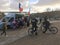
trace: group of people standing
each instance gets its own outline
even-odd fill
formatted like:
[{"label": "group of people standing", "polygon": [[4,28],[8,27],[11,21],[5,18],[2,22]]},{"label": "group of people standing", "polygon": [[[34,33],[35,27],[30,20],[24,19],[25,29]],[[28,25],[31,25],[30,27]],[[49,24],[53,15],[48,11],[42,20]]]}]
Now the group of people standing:
[{"label": "group of people standing", "polygon": [[20,28],[20,29],[25,27],[29,27],[30,23],[30,17],[29,16],[25,17],[22,17],[17,19],[13,19],[13,17],[10,22],[11,23],[10,26],[8,25],[7,24],[6,20],[4,19],[3,23],[4,21],[3,26],[2,32],[3,31],[1,34],[2,36],[4,34],[6,37],[6,31],[8,28],[9,27],[9,28],[13,27],[13,30]]},{"label": "group of people standing", "polygon": [[[25,26],[29,27],[30,25],[30,17],[28,16],[29,17],[24,17],[18,18],[18,21],[17,19],[12,21],[13,25],[12,25],[15,29],[16,27],[19,28],[24,28],[24,26],[27,27]],[[32,18],[34,19],[31,19],[32,30],[33,30],[36,31],[36,35],[37,35],[37,26],[38,20],[36,18]],[[42,33],[45,33],[49,27],[50,26],[50,22],[48,21],[46,17],[44,17],[44,22],[42,22],[43,26],[45,29],[46,30]],[[3,25],[3,33],[2,31],[1,35],[5,34],[6,36],[6,32],[7,28],[6,21]],[[42,20],[40,17],[40,24]],[[36,30],[34,30],[34,29],[35,29]]]},{"label": "group of people standing", "polygon": [[29,24],[30,18],[28,15],[27,17],[23,17],[16,19],[12,21],[13,25],[13,27],[18,28],[20,27],[21,28],[25,27],[26,25],[28,28]]}]

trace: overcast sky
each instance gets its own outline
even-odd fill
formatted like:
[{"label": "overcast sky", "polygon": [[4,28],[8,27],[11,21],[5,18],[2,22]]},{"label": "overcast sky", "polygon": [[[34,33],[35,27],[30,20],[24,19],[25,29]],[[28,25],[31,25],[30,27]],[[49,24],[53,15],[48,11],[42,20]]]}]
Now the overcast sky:
[{"label": "overcast sky", "polygon": [[[60,0],[0,0],[0,11],[18,11],[19,9],[18,5],[20,1],[22,5],[22,6],[24,10],[24,11],[28,11],[29,9],[30,6],[31,8],[31,12],[35,12],[33,11],[37,12],[41,12],[45,11],[46,8],[52,8],[50,9],[60,8]],[[30,5],[29,6],[29,4],[30,4]]]}]

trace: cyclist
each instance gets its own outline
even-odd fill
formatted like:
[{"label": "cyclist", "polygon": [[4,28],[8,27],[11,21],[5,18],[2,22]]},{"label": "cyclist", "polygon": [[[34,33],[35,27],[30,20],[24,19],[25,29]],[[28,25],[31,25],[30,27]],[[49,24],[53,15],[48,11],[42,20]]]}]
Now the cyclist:
[{"label": "cyclist", "polygon": [[42,32],[44,33],[49,29],[50,23],[47,19],[46,16],[44,19],[43,26],[45,30],[45,31]]},{"label": "cyclist", "polygon": [[32,25],[32,32],[35,32],[35,35],[37,35],[37,24],[38,20],[35,18],[34,17],[31,21]]}]

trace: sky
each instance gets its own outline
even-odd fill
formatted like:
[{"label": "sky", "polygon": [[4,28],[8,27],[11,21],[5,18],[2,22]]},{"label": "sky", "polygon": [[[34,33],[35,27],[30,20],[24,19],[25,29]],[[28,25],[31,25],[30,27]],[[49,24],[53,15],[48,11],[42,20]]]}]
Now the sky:
[{"label": "sky", "polygon": [[31,9],[31,13],[39,12],[43,12],[46,11],[46,8],[50,8],[54,10],[57,8],[60,9],[60,0],[0,0],[0,11],[19,11],[19,9],[18,4],[21,3],[24,10],[22,11],[27,12],[29,11],[29,7]]}]

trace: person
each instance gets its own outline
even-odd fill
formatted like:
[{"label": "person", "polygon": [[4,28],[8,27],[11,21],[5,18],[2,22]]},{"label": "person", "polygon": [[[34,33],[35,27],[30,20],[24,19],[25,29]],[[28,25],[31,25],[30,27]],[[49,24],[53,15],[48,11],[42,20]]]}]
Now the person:
[{"label": "person", "polygon": [[40,19],[40,24],[42,20],[40,17],[39,21]]},{"label": "person", "polygon": [[25,24],[27,21],[27,17],[24,17]]},{"label": "person", "polygon": [[16,22],[15,18],[12,22],[13,26],[13,29],[16,29]]},{"label": "person", "polygon": [[30,17],[27,17],[27,27],[31,26],[30,25],[30,22],[29,24],[30,20]]},{"label": "person", "polygon": [[45,31],[42,32],[44,33],[48,30],[50,26],[50,22],[48,21],[46,17],[44,19],[43,26],[45,30]]},{"label": "person", "polygon": [[3,31],[1,34],[2,36],[4,34],[6,37],[6,33],[7,25],[5,19],[4,19],[3,23],[4,21],[3,26],[2,32]]},{"label": "person", "polygon": [[31,20],[32,26],[32,31],[36,32],[35,35],[37,35],[37,22],[38,22],[36,18],[35,18]]},{"label": "person", "polygon": [[21,28],[25,28],[23,27],[24,25],[24,21],[21,17],[19,20],[20,29]]},{"label": "person", "polygon": [[39,18],[39,22],[40,30],[42,30],[42,18]]}]

